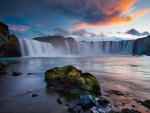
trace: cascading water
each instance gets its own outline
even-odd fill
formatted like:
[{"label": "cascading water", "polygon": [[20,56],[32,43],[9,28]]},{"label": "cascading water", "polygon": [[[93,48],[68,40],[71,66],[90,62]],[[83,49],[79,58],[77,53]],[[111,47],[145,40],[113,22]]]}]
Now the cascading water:
[{"label": "cascading water", "polygon": [[[130,40],[125,40],[127,41],[102,41],[92,42],[94,41],[89,42],[83,41],[77,42],[77,54],[75,55],[81,55],[81,56],[85,55],[89,56],[88,55],[92,56],[95,55],[112,54],[132,54],[133,50],[134,41]],[[50,43],[45,42],[41,42],[36,40],[22,38],[18,38],[19,42],[22,56],[49,56],[57,56],[68,55],[72,53],[70,48],[71,44],[70,42],[64,41],[65,42],[63,46],[61,47],[54,48],[52,44]]]},{"label": "cascading water", "polygon": [[67,50],[67,53],[70,54],[71,53],[69,45],[67,41],[65,41],[66,46]]},{"label": "cascading water", "polygon": [[22,56],[35,56],[33,57],[37,56],[35,57],[44,56],[53,56],[58,55],[58,54],[55,49],[52,45],[53,44],[42,42],[40,42],[35,40],[22,38],[18,38],[20,46]]},{"label": "cascading water", "polygon": [[110,54],[132,54],[133,46],[134,41],[130,40],[126,40],[128,41],[107,41],[91,42],[84,42],[86,41],[77,42],[78,48],[78,54],[81,55],[95,55]]}]

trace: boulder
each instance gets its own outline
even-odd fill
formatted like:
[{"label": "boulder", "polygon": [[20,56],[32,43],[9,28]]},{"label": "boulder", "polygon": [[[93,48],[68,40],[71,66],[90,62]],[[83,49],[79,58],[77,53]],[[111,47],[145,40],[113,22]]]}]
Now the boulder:
[{"label": "boulder", "polygon": [[70,65],[66,65],[68,66],[61,67],[57,67],[50,69],[45,72],[45,80],[47,83],[47,87],[53,87],[57,90],[64,90],[64,89],[69,91],[76,90],[83,92],[88,92],[92,94],[99,95],[101,95],[100,87],[99,82],[92,74],[88,73],[82,73],[82,71],[77,69],[74,67]]},{"label": "boulder", "polygon": [[150,109],[150,100],[144,100],[146,101],[142,102],[142,105]]},{"label": "boulder", "polygon": [[14,76],[19,76],[23,74],[20,72],[14,71],[16,72],[12,72],[13,77]]},{"label": "boulder", "polygon": [[33,93],[32,96],[33,97],[37,97],[39,95],[37,93]]}]

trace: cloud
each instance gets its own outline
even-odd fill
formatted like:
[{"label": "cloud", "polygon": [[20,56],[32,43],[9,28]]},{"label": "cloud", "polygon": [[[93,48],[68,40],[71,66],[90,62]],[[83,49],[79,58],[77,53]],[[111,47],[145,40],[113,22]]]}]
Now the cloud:
[{"label": "cloud", "polygon": [[142,32],[140,32],[137,30],[133,28],[125,32],[125,34],[129,34],[135,36],[143,36],[150,35],[150,33],[146,31]]},{"label": "cloud", "polygon": [[[38,18],[47,18],[49,19],[50,14],[52,14],[61,15],[78,22],[73,25],[77,29],[81,29],[87,27],[92,27],[107,26],[125,24],[129,23],[134,21],[140,17],[148,13],[149,13],[150,9],[146,8],[143,8],[136,11],[135,8],[135,3],[139,1],[137,0],[36,0],[36,4],[34,0],[1,0],[0,9],[0,11],[1,17],[5,18],[9,16],[23,17],[22,16],[28,17],[28,15],[32,17],[39,17],[35,20],[38,20]],[[39,27],[42,24],[38,24]],[[12,5],[7,5],[10,4]],[[24,7],[21,6],[23,5]],[[132,12],[134,11],[135,13]]]},{"label": "cloud", "polygon": [[22,25],[10,25],[9,28],[10,30],[15,31],[19,31],[24,32],[29,30],[30,28],[30,27]]},{"label": "cloud", "polygon": [[57,28],[53,30],[53,34],[56,35],[64,36],[65,37],[69,37],[71,35],[70,32],[64,29],[58,28]]},{"label": "cloud", "polygon": [[[148,8],[144,8],[139,10],[132,14],[131,14],[134,8],[133,5],[138,1],[136,0],[119,0],[116,2],[115,0],[114,2],[118,3],[118,4],[114,6],[112,4],[112,8],[104,7],[107,9],[103,11],[105,12],[101,12],[103,13],[98,16],[102,16],[104,18],[99,18],[99,20],[91,23],[89,22],[84,22],[86,21],[80,22],[78,23],[73,26],[77,29],[80,29],[88,27],[94,27],[105,26],[118,25],[125,24],[133,22],[137,19],[146,14],[150,12],[150,9]],[[114,1],[112,0],[111,0],[109,1]]]},{"label": "cloud", "polygon": [[73,37],[77,40],[79,41],[83,40],[87,41],[91,41],[94,40],[92,41],[97,40],[104,40],[105,37],[106,39],[106,35],[105,35],[102,33],[98,33],[98,34],[87,31],[83,29],[70,31],[64,29],[58,28],[53,30],[53,35],[58,35],[66,37]]},{"label": "cloud", "polygon": [[41,31],[35,30],[31,32],[37,36],[44,36],[49,35]]}]

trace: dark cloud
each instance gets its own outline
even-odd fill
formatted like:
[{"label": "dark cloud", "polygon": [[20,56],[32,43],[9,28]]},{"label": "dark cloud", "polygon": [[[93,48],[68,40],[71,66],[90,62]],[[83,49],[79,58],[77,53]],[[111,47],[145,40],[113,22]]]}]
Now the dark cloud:
[{"label": "dark cloud", "polygon": [[[3,19],[10,16],[14,16],[19,18],[26,17],[35,16],[39,17],[35,19],[37,19],[48,18],[52,13],[65,16],[71,19],[77,20],[80,22],[76,24],[75,25],[76,28],[81,28],[91,26],[98,26],[111,25],[125,23],[132,22],[133,20],[132,16],[127,16],[132,12],[133,6],[137,1],[138,0],[1,0],[0,6],[0,10],[1,18]],[[144,14],[149,12],[149,9],[146,9],[134,14],[134,17],[138,17],[143,15]]]},{"label": "dark cloud", "polygon": [[135,36],[143,36],[150,35],[150,33],[146,31],[144,32],[140,32],[137,30],[133,28],[125,32],[125,34],[129,34]]}]

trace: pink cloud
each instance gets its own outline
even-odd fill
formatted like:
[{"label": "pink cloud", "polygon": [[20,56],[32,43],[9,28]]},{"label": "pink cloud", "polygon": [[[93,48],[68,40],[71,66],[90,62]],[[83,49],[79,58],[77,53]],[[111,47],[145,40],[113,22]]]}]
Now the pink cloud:
[{"label": "pink cloud", "polygon": [[10,28],[8,29],[15,31],[19,31],[24,32],[30,29],[30,27],[22,25],[12,25],[8,27]]}]

